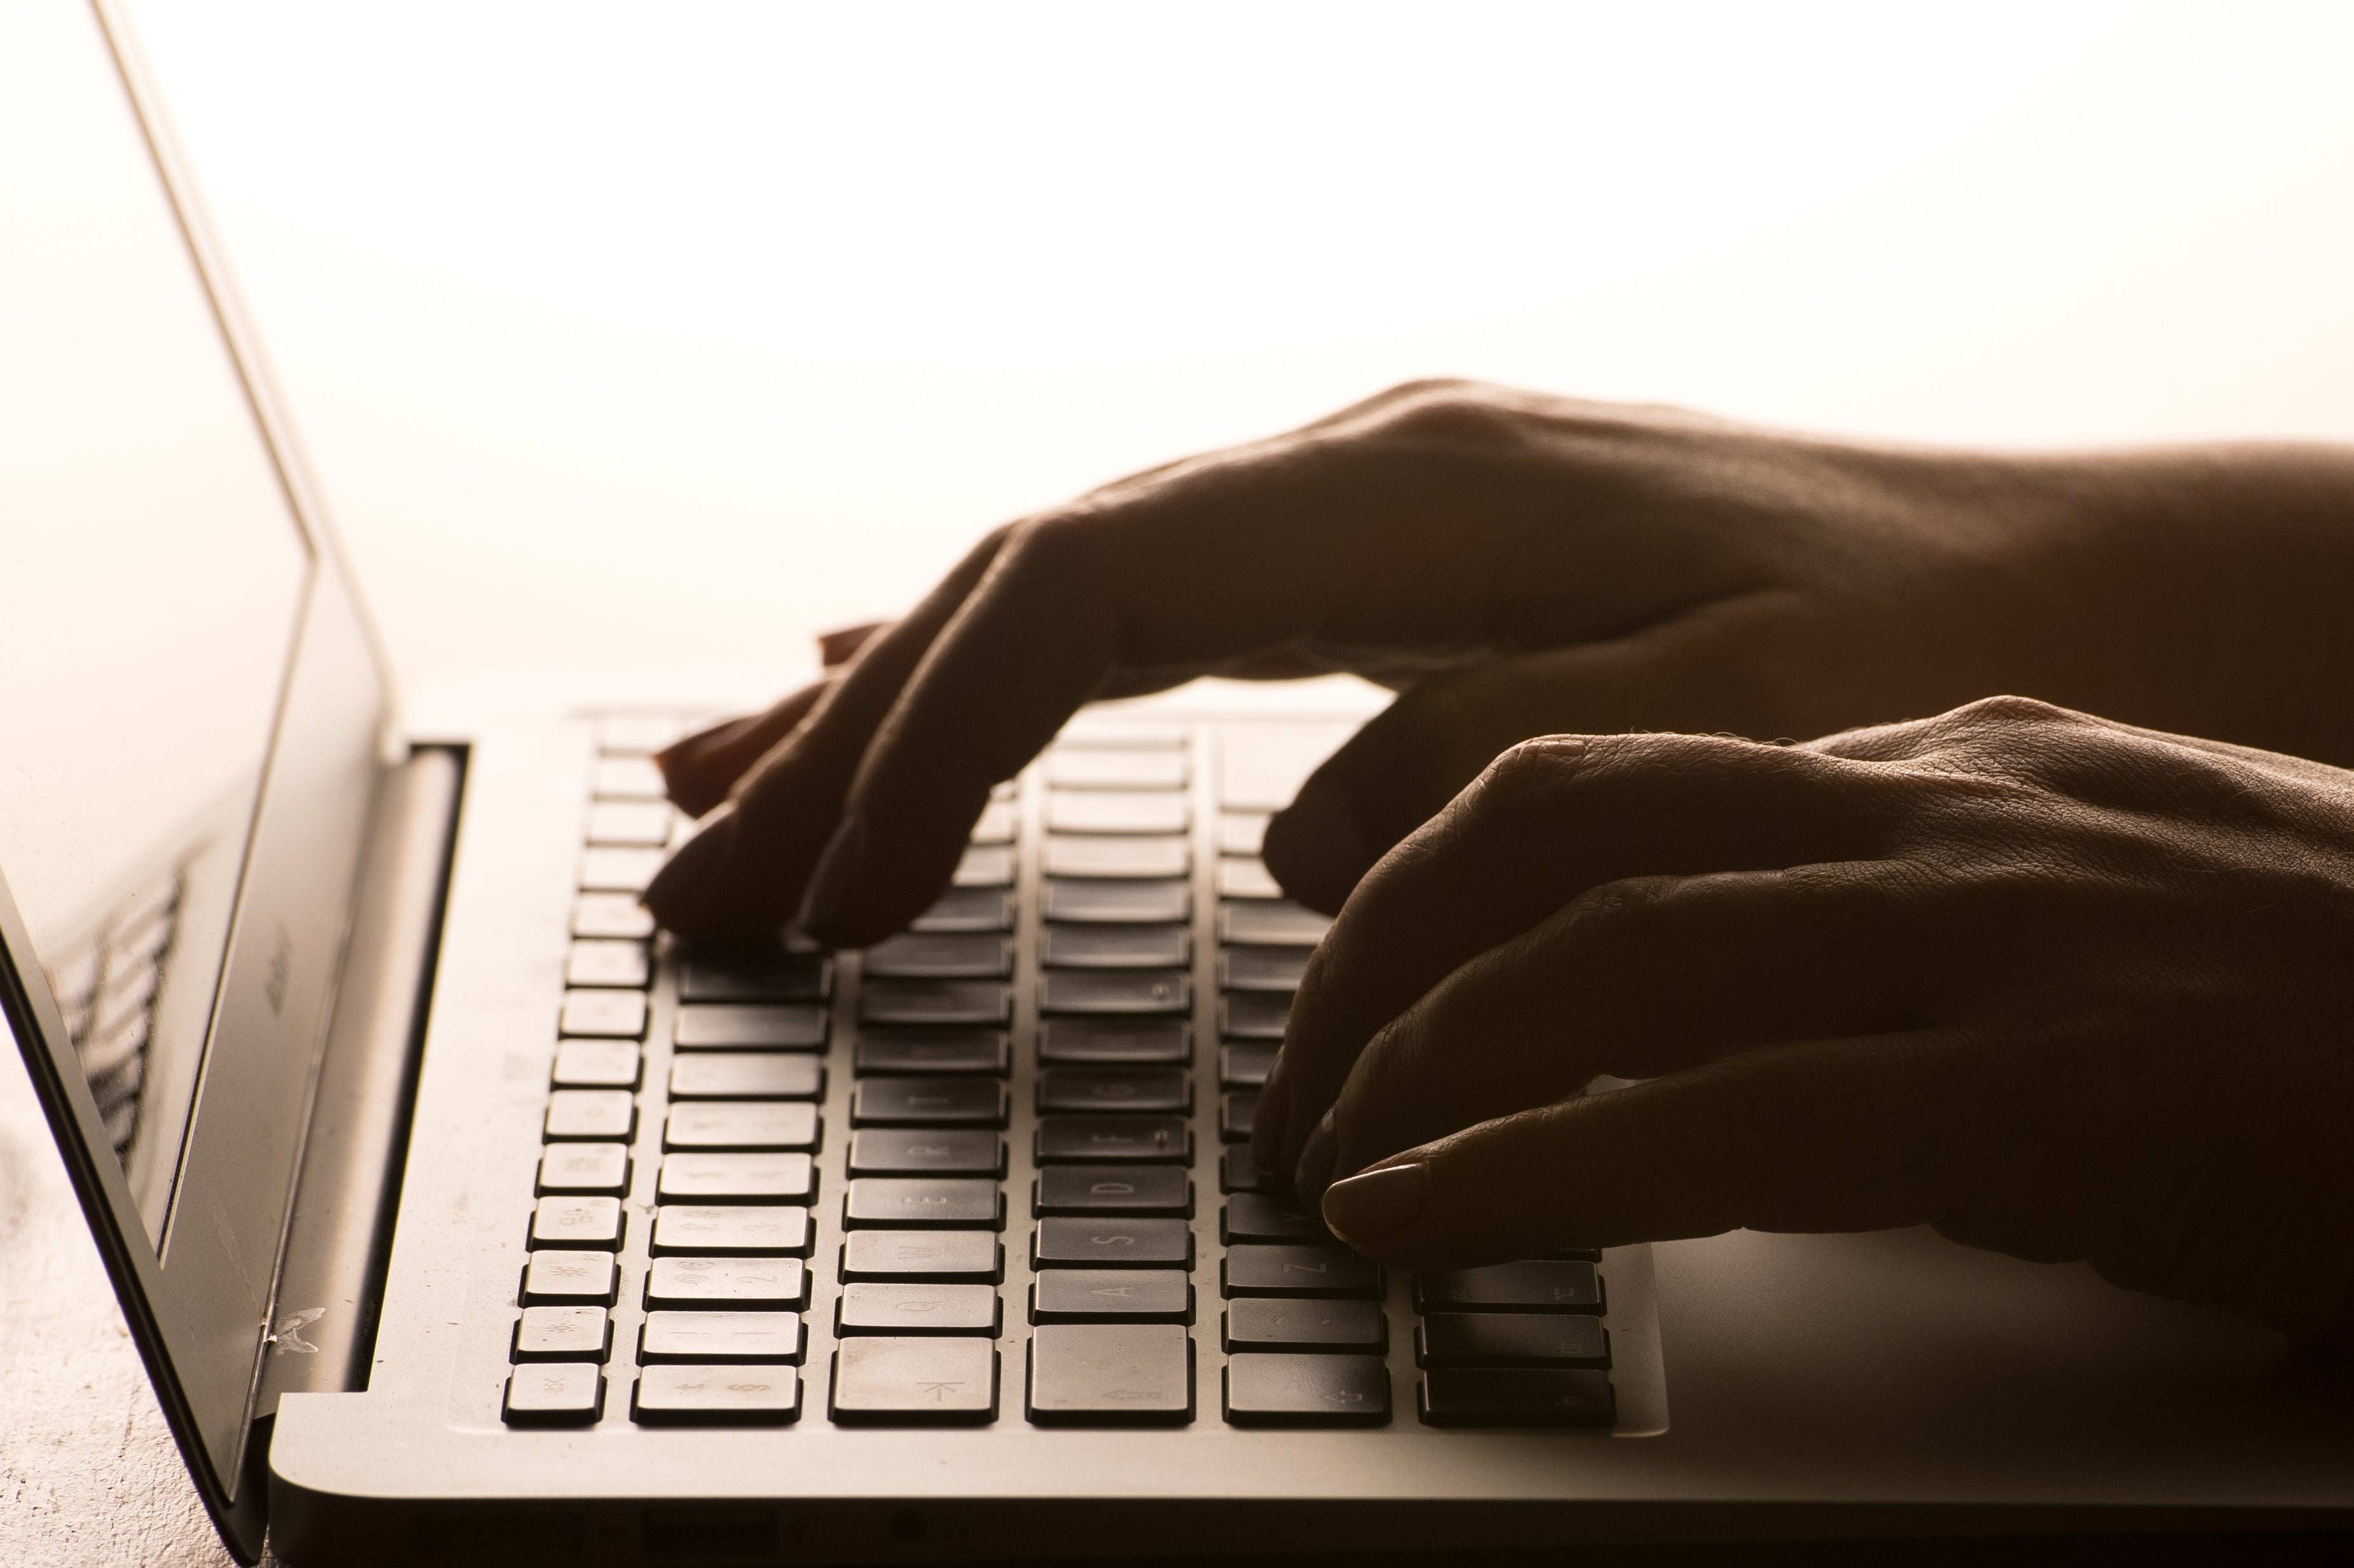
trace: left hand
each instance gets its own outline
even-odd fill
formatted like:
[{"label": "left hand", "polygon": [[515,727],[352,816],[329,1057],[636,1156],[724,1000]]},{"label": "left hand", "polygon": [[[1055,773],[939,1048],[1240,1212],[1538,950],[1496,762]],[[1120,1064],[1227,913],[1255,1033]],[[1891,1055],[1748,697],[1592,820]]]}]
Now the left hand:
[{"label": "left hand", "polygon": [[[2302,1340],[2354,1351],[2354,774],[2296,758],[2113,724],[2020,698],[1993,698],[1926,721],[1862,729],[1790,747],[1682,734],[1545,738],[1518,746],[1365,877],[1312,962],[1257,1120],[1260,1163],[1288,1172],[1357,1250],[1394,1265],[1443,1266],[1736,1229],[1848,1231],[1929,1224],[1954,1239],[2035,1260],[2085,1259],[2119,1285],[2249,1310]],[[1599,1074],[1647,1081],[1611,1093],[1578,1095]]]}]

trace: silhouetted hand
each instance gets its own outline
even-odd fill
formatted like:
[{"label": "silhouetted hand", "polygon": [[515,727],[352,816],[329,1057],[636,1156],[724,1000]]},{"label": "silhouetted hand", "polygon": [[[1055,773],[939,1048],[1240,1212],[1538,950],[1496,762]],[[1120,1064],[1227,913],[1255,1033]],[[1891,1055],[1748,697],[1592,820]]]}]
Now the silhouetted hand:
[{"label": "silhouetted hand", "polygon": [[1401,687],[1405,694],[1320,770],[1267,835],[1268,867],[1303,903],[1331,911],[1369,866],[1515,740],[1545,732],[1723,731],[1766,739],[1931,713],[1990,691],[2022,690],[2141,722],[2354,760],[2349,704],[2317,705],[2285,672],[2354,662],[2343,604],[2354,468],[2342,454],[2255,449],[2121,457],[2038,458],[1882,449],[1740,428],[1673,410],[1588,404],[1457,383],[1406,386],[1289,435],[1154,470],[989,535],[909,616],[870,638],[839,675],[665,755],[674,799],[696,812],[728,802],[652,884],[646,901],[666,927],[701,938],[770,930],[800,911],[815,937],[861,946],[899,929],[943,889],[991,785],[1015,773],[1084,701],[1159,689],[1204,673],[1269,678],[1348,669]]},{"label": "silhouetted hand", "polygon": [[[1472,1265],[1557,1249],[1754,1230],[1852,1231],[1928,1223],[1953,1239],[2035,1260],[2085,1259],[2119,1285],[2250,1310],[2302,1340],[2354,1349],[2354,774],[2300,759],[2136,728],[2016,698],[1990,698],[1935,718],[1780,747],[1702,736],[1548,736],[1512,749],[1363,880],[1311,962],[1257,1123],[1260,1162],[1288,1171],[1359,1252],[1403,1266]],[[1644,1081],[1580,1097],[1596,1074]]]}]

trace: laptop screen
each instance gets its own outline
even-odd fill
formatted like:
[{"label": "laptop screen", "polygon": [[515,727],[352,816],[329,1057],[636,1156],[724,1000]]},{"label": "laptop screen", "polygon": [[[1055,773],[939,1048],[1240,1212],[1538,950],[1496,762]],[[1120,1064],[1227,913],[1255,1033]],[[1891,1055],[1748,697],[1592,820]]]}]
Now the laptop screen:
[{"label": "laptop screen", "polygon": [[163,1243],[259,789],[312,558],[97,23],[81,5],[0,7],[0,866],[67,1022],[152,1243]]}]

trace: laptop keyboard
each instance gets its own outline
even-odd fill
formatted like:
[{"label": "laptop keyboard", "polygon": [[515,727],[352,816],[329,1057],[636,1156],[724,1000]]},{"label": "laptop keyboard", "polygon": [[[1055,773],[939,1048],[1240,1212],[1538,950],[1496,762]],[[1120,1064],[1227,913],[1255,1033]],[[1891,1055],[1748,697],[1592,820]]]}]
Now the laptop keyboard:
[{"label": "laptop keyboard", "polygon": [[[1310,952],[1330,922],[1284,899],[1257,856],[1270,800],[1216,766],[1215,726],[1126,726],[1070,734],[991,800],[947,895],[907,932],[859,954],[687,951],[656,936],[636,898],[681,829],[649,754],[677,732],[671,719],[608,718],[593,772],[534,1206],[513,1326],[504,1420],[516,1425],[758,1424],[818,1418],[844,1425],[973,1425],[1299,1426],[1609,1427],[1617,1414],[1599,1252],[1392,1280],[1262,1183],[1246,1150],[1257,1103]],[[1390,1351],[1408,1335],[1415,1370],[1402,1416]]]}]

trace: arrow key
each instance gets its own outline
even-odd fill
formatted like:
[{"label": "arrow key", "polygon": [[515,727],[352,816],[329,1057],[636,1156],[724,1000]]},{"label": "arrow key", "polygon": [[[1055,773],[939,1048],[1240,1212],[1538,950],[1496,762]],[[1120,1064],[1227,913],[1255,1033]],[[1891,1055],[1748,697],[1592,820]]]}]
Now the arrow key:
[{"label": "arrow key", "polygon": [[1032,1423],[1045,1425],[1177,1425],[1193,1419],[1192,1340],[1183,1328],[1173,1324],[1055,1324],[1034,1330],[1029,1355],[1028,1414]]},{"label": "arrow key", "polygon": [[1230,1355],[1225,1373],[1225,1420],[1237,1426],[1368,1426],[1387,1425],[1391,1415],[1389,1377],[1384,1360],[1378,1356],[1283,1353],[1252,1353]]}]

